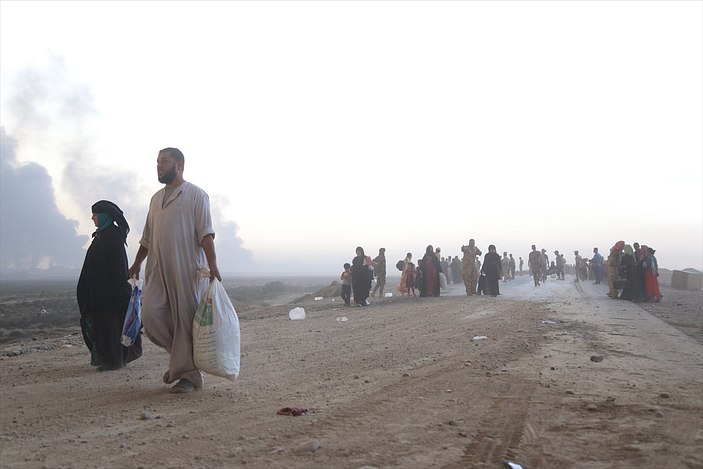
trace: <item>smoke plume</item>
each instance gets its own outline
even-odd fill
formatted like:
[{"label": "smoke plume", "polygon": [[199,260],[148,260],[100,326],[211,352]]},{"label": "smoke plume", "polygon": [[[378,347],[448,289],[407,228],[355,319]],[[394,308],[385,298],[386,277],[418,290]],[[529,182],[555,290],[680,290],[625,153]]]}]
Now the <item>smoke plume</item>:
[{"label": "smoke plume", "polygon": [[[90,87],[72,80],[65,62],[59,57],[52,57],[44,68],[28,68],[19,73],[12,87],[13,93],[6,102],[14,125],[11,139],[3,129],[2,166],[2,267],[32,268],[38,265],[69,267],[79,266],[88,237],[75,235],[78,223],[63,216],[58,208],[54,191],[61,191],[61,201],[72,206],[74,212],[83,212],[89,218],[90,208],[99,199],[111,200],[123,210],[132,230],[128,239],[129,251],[136,251],[154,186],[148,188],[141,176],[123,165],[119,155],[106,154],[106,150],[98,150],[100,114],[95,109],[93,93]],[[222,271],[243,270],[253,265],[251,252],[243,248],[236,223],[221,217],[218,202],[213,202],[213,214],[218,260]],[[19,165],[17,157],[17,149],[32,148],[36,151],[51,154],[52,160],[60,163],[60,187],[53,187],[52,180],[46,168],[34,163]],[[153,154],[160,149],[149,149]]]},{"label": "smoke plume", "polygon": [[4,128],[0,127],[0,211],[2,219],[0,226],[0,269],[7,270],[58,267],[75,268],[80,267],[84,254],[82,247],[88,240],[87,236],[76,235],[77,221],[66,218],[59,210],[56,204],[53,191],[52,180],[46,168],[36,163],[20,164],[16,157],[17,142],[7,134]]}]

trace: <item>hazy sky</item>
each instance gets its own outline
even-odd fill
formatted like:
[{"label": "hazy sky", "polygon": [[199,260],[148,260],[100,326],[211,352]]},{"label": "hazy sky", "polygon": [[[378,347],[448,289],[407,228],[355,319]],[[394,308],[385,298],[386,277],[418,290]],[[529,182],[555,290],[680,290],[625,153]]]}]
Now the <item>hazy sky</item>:
[{"label": "hazy sky", "polygon": [[0,6],[0,120],[2,127],[2,207],[1,266],[80,265],[91,233],[90,206],[99,199],[110,199],[122,207],[132,227],[128,251],[133,259],[151,195],[161,187],[155,176],[158,149],[175,145],[186,154],[185,178],[207,190],[212,200],[220,271],[229,272],[293,272],[338,273],[360,244],[372,256],[384,245],[390,265],[410,251],[418,258],[430,243],[452,256],[472,237],[485,252],[489,243],[525,259],[531,245],[565,252],[570,263],[575,249],[588,256],[596,245],[605,253],[618,239],[654,246],[661,267],[679,268],[703,266],[703,1],[333,2],[197,2],[175,1],[137,2],[0,1]]}]

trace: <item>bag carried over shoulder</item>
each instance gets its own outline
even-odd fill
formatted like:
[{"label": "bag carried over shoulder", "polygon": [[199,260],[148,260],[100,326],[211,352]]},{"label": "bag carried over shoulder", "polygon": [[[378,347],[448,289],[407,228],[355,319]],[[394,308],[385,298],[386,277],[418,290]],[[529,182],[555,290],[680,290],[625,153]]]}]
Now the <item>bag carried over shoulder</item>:
[{"label": "bag carried over shoulder", "polygon": [[196,310],[193,323],[193,357],[195,366],[204,372],[229,379],[233,379],[238,376],[240,368],[240,330],[237,314],[221,282],[217,279],[213,279]]},{"label": "bag carried over shoulder", "polygon": [[404,269],[404,261],[402,260],[400,260],[396,263],[396,267],[399,271],[403,271]]},{"label": "bag carried over shoulder", "polygon": [[446,277],[443,272],[440,272],[439,274],[440,288],[444,290],[448,289],[447,288],[447,281]]},{"label": "bag carried over shoulder", "polygon": [[123,346],[128,347],[132,346],[140,332],[141,324],[141,296],[142,280],[138,280],[134,278],[130,278],[128,281],[132,287],[132,292],[124,320],[121,338],[121,342]]}]

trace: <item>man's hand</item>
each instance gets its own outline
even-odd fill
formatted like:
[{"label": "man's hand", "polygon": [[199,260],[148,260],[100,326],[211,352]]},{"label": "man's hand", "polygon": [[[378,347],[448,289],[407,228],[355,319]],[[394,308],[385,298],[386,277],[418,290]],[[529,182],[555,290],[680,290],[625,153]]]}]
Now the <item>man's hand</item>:
[{"label": "man's hand", "polygon": [[220,281],[222,280],[221,277],[218,267],[216,263],[209,265],[210,273],[210,281],[212,281],[216,278]]},{"label": "man's hand", "polygon": [[206,258],[208,262],[208,266],[210,270],[210,277],[211,281],[215,278],[221,281],[221,276],[218,268],[217,263],[214,244],[214,235],[208,233],[201,241],[201,247],[203,248]]},{"label": "man's hand", "polygon": [[139,275],[141,268],[142,263],[148,254],[148,250],[142,245],[140,245],[136,255],[135,260],[131,267],[129,269],[129,277],[139,279]]},{"label": "man's hand", "polygon": [[140,265],[134,264],[129,269],[129,278],[136,278],[138,281],[141,268],[141,266]]}]

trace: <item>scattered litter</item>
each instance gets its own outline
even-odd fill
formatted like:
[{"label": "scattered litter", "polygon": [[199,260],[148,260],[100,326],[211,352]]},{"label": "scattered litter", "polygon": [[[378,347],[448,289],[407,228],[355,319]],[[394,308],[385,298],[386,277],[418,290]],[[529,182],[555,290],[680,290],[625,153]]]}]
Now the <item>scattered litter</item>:
[{"label": "scattered litter", "polygon": [[45,315],[50,314],[48,313],[50,312],[45,309],[40,309],[42,310],[38,313],[41,315]]},{"label": "scattered litter", "polygon": [[297,416],[304,415],[307,413],[308,409],[299,407],[286,407],[279,409],[277,412],[278,415],[288,415]]},{"label": "scattered litter", "polygon": [[308,441],[300,444],[293,449],[294,453],[301,453],[314,452],[320,448],[320,442],[315,439]]},{"label": "scattered litter", "polygon": [[338,317],[337,316],[336,321],[340,322],[344,322],[348,321],[348,318],[346,317]]},{"label": "scattered litter", "polygon": [[507,460],[504,460],[503,463],[505,466],[506,467],[512,469],[523,469],[522,466],[516,463],[511,462]]},{"label": "scattered litter", "polygon": [[548,320],[542,320],[541,323],[544,324],[556,324],[556,321]]},{"label": "scattered litter", "polygon": [[594,362],[599,362],[603,361],[604,357],[599,355],[595,355],[590,357],[590,360]]},{"label": "scattered litter", "polygon": [[474,341],[484,340],[488,338],[487,336],[476,336],[471,339]]},{"label": "scattered litter", "polygon": [[393,297],[393,293],[392,292],[388,292],[384,294],[384,297],[388,298]]},{"label": "scattered litter", "polygon": [[305,311],[302,307],[298,307],[291,309],[289,312],[289,316],[291,320],[300,320],[305,319],[306,315],[305,316]]},{"label": "scattered litter", "polygon": [[323,299],[322,295],[314,298],[315,301],[319,301]]}]

